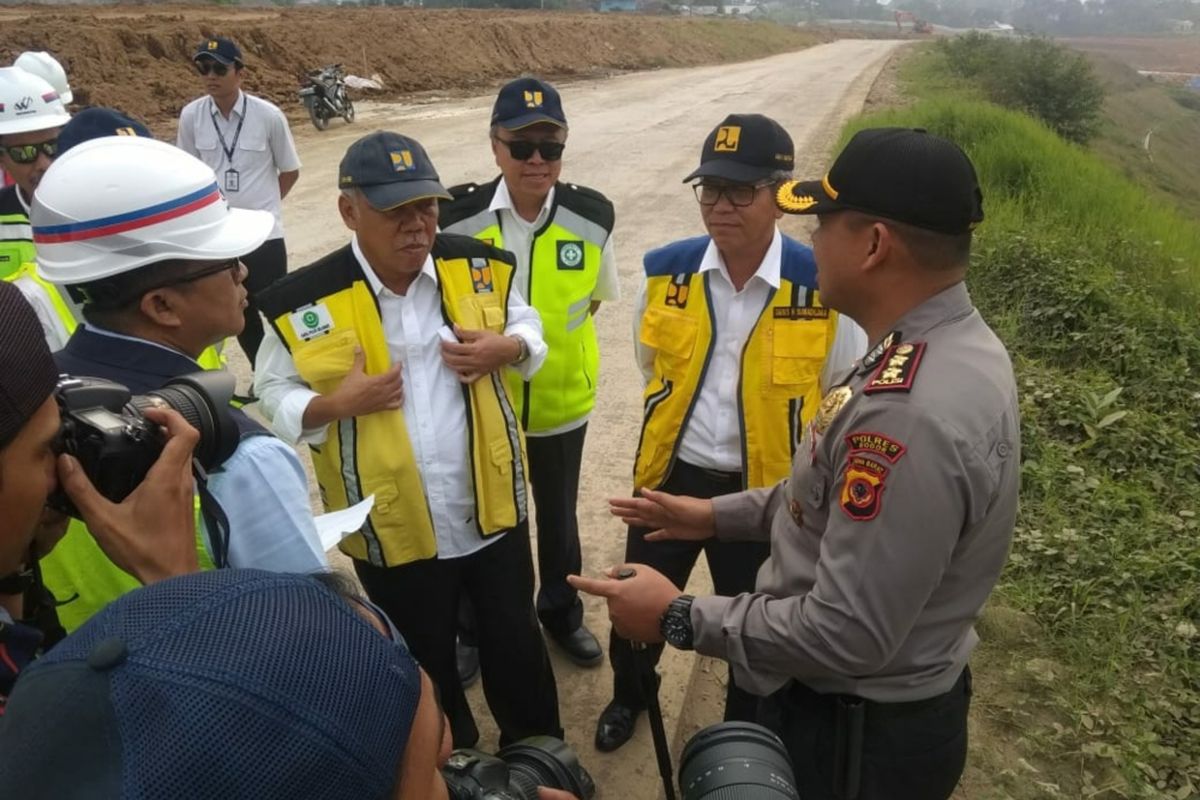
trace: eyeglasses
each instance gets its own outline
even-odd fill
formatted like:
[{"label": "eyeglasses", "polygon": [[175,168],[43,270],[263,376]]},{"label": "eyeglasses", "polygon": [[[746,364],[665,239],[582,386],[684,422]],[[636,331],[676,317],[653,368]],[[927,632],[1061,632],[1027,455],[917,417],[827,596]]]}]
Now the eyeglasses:
[{"label": "eyeglasses", "polygon": [[150,291],[192,283],[205,278],[225,272],[230,272],[237,274],[242,267],[242,263],[238,257],[220,262],[201,269],[193,273],[176,278],[139,290],[139,295]]},{"label": "eyeglasses", "polygon": [[565,143],[546,140],[536,142],[525,140],[507,140],[497,137],[493,137],[497,141],[505,145],[514,159],[521,161],[528,161],[536,150],[545,161],[557,161],[561,159],[565,148]]},{"label": "eyeglasses", "polygon": [[209,58],[205,58],[195,62],[196,69],[200,75],[207,76],[210,72],[219,77],[225,76],[229,71],[229,66]]},{"label": "eyeglasses", "polygon": [[56,158],[58,151],[57,138],[36,143],[11,146],[5,146],[4,151],[15,163],[25,165],[34,163],[42,153],[50,159]]},{"label": "eyeglasses", "polygon": [[693,184],[693,188],[697,201],[704,206],[715,206],[723,194],[733,207],[745,207],[751,205],[759,189],[770,186],[771,182],[748,185],[744,184],[724,185],[701,183]]}]

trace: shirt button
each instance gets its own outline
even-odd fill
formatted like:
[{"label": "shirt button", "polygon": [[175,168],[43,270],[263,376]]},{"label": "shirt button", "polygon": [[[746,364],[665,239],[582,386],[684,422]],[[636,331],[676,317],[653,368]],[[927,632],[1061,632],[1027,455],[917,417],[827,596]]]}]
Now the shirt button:
[{"label": "shirt button", "polygon": [[1003,458],[1007,458],[1011,452],[1011,448],[1007,442],[1002,441],[997,446],[996,451],[999,457]]},{"label": "shirt button", "polygon": [[824,496],[824,484],[819,481],[812,484],[809,491],[809,503],[814,506],[819,507],[822,503]]}]

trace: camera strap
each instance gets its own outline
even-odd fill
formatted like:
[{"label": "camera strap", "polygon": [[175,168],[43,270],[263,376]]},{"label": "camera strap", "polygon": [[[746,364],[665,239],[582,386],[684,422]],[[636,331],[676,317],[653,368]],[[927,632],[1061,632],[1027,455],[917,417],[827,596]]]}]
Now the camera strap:
[{"label": "camera strap", "polygon": [[229,522],[223,509],[207,485],[207,473],[197,460],[193,460],[193,473],[196,479],[197,491],[200,501],[200,513],[206,527],[213,552],[213,561],[216,568],[221,569],[228,567],[229,537]]}]

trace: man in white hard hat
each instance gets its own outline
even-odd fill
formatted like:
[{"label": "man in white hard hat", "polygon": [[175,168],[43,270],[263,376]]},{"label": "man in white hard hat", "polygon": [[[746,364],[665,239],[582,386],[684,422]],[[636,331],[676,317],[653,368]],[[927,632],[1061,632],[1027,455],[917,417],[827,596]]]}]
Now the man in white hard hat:
[{"label": "man in white hard hat", "polygon": [[29,210],[37,187],[57,151],[57,134],[70,117],[57,91],[42,78],[17,67],[0,67],[0,167],[14,179],[14,185],[0,190],[0,279],[17,271],[21,265],[34,260],[34,251],[30,229]]},{"label": "man in white hard hat", "polygon": [[65,106],[69,106],[73,101],[73,94],[65,70],[59,61],[46,51],[26,51],[16,58],[12,65],[41,78],[52,86]]},{"label": "man in white hard hat", "polygon": [[193,64],[203,81],[206,94],[187,104],[181,112],[176,145],[211,166],[231,207],[267,210],[274,216],[274,224],[266,240],[243,259],[249,271],[245,284],[249,294],[245,327],[237,339],[253,365],[264,332],[256,305],[256,294],[287,273],[287,260],[280,204],[298,179],[301,164],[284,112],[268,101],[241,91],[245,67],[242,52],[231,39],[216,36],[200,43],[193,57]]},{"label": "man in white hard hat", "polygon": [[[55,358],[61,373],[107,378],[141,394],[160,387],[173,378],[201,370],[197,358],[206,348],[241,331],[246,303],[245,268],[239,257],[256,249],[269,234],[274,221],[268,212],[229,208],[210,168],[173,146],[141,137],[111,136],[83,142],[58,159],[44,177],[31,214],[40,277],[69,289],[82,304],[85,321]],[[233,411],[241,439],[233,455],[208,477],[207,488],[227,519],[227,539],[207,518],[197,555],[204,566],[251,567],[283,572],[310,572],[327,568],[312,516],[305,473],[294,451],[240,411]],[[79,598],[59,608],[61,621],[70,630],[111,600],[137,586],[105,560],[88,537],[69,535],[43,565],[47,586],[62,599],[78,593]],[[102,197],[93,189],[104,186]]]}]

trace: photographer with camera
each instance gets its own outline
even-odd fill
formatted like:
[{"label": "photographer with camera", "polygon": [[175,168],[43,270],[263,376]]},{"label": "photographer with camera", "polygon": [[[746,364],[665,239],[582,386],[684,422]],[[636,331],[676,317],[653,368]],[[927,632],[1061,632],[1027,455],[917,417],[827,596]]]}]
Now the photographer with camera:
[{"label": "photographer with camera", "polygon": [[587,800],[590,781],[561,741],[540,737],[523,741],[501,760],[464,751],[451,754],[449,727],[430,681],[387,616],[338,575],[283,575],[255,570],[224,570],[181,577],[133,592],[110,605],[23,675],[0,726],[0,787],[19,787],[23,800],[105,800],[136,796],[145,800],[487,800],[573,800],[577,788]]},{"label": "photographer with camera", "polygon": [[42,637],[34,627],[15,621],[23,617],[22,596],[35,580],[37,559],[53,548],[65,530],[66,518],[45,508],[47,498],[60,487],[79,510],[106,556],[144,584],[197,569],[193,529],[191,456],[199,435],[174,410],[148,410],[147,417],[166,427],[168,439],[160,457],[139,487],[120,504],[111,503],[98,493],[73,457],[58,454],[55,446],[60,430],[59,410],[54,394],[59,373],[43,340],[37,316],[15,287],[0,281],[0,507],[4,512],[0,517],[0,714],[18,672],[34,658]]},{"label": "photographer with camera", "polygon": [[[269,212],[230,208],[220,192],[211,169],[173,146],[141,137],[106,136],[79,144],[57,159],[44,176],[31,214],[40,277],[68,289],[82,304],[85,321],[55,358],[61,373],[107,379],[142,395],[201,368],[196,359],[209,347],[241,331],[247,300],[241,256],[259,246],[275,224]],[[282,572],[309,572],[328,568],[312,516],[305,473],[295,452],[238,409],[230,409],[235,447],[198,486],[204,534],[196,544],[202,567],[253,567]],[[105,560],[82,533],[72,533],[45,563],[45,583],[60,600],[79,596],[59,609],[60,619],[69,631],[136,584]]]},{"label": "photographer with camera", "polygon": [[790,477],[775,485],[708,500],[651,491],[611,501],[613,512],[627,523],[654,529],[653,540],[769,540],[772,554],[759,572],[754,593],[692,598],[650,567],[631,563],[609,573],[610,581],[572,578],[579,588],[607,598],[615,630],[634,641],[667,643],[727,660],[739,685],[762,697],[759,719],[778,732],[792,760],[800,796],[809,800],[937,800],[951,796],[965,764],[971,683],[968,659],[978,640],[975,623],[1005,561],[1015,522],[1020,475],[1020,432],[1016,385],[1007,351],[973,306],[964,283],[975,224],[983,220],[982,197],[973,165],[959,146],[920,130],[886,128],[861,131],[850,140],[823,180],[784,184],[775,197],[781,211],[819,216],[813,244],[823,301],[861,324],[876,345],[826,393],[796,452]]}]

